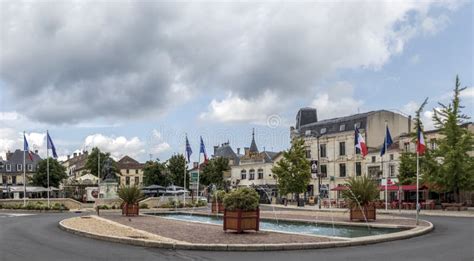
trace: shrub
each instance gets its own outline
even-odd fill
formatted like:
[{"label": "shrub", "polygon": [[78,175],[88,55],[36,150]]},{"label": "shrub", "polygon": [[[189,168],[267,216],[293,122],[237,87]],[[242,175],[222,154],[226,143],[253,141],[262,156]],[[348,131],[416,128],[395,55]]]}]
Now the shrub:
[{"label": "shrub", "polygon": [[348,180],[347,184],[348,190],[342,191],[342,196],[348,200],[350,207],[358,207],[358,205],[362,206],[366,206],[370,203],[377,199],[379,195],[379,189],[375,181],[365,176],[360,176],[358,177],[352,177]]},{"label": "shrub", "polygon": [[217,202],[222,203],[226,194],[227,193],[223,190],[218,190],[214,192],[212,198],[213,202],[215,200],[217,200]]},{"label": "shrub", "polygon": [[135,186],[125,187],[127,186],[123,186],[119,188],[118,193],[119,198],[123,200],[126,204],[137,204],[144,197],[139,187]]},{"label": "shrub", "polygon": [[224,206],[226,210],[232,210],[230,211],[241,209],[239,210],[247,211],[256,210],[259,205],[259,195],[254,189],[250,188],[239,188],[233,191],[232,191],[225,196],[223,202]]},{"label": "shrub", "polygon": [[147,209],[150,207],[145,203],[141,203],[143,204],[140,204],[139,208],[142,209]]}]

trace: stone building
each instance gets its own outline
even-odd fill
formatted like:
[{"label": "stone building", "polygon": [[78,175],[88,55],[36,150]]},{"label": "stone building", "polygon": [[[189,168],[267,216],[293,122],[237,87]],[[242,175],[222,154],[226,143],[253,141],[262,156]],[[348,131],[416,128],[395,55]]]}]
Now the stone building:
[{"label": "stone building", "polygon": [[131,186],[143,186],[143,172],[144,164],[139,162],[132,158],[128,156],[123,156],[117,163],[117,167],[119,171],[118,175],[119,183],[120,185]]},{"label": "stone building", "polygon": [[23,175],[24,169],[26,169],[27,185],[29,179],[31,179],[36,172],[38,163],[42,160],[37,151],[31,152],[32,160],[30,158],[27,152],[26,156],[25,165],[24,162],[24,154],[23,150],[18,150],[18,149],[13,152],[7,152],[5,160],[0,161],[0,177],[1,175],[0,183],[1,187],[11,186],[22,185],[24,184]]},{"label": "stone building", "polygon": [[[318,121],[316,108],[301,108],[297,115],[295,127],[291,127],[291,138],[304,138],[307,149],[306,155],[309,160],[319,160],[319,169],[321,173],[321,196],[333,198],[337,196],[337,191],[330,191],[340,185],[346,184],[348,177],[364,175],[375,175],[381,183],[383,176],[388,175],[398,176],[398,155],[394,149],[395,143],[383,157],[383,168],[380,151],[385,135],[385,123],[389,127],[394,143],[402,133],[408,133],[412,127],[412,118],[397,113],[385,110],[374,111],[336,118]],[[363,159],[359,152],[354,147],[354,130],[356,126],[365,139],[370,153]],[[309,196],[318,194],[318,178],[312,180],[308,189]]]}]

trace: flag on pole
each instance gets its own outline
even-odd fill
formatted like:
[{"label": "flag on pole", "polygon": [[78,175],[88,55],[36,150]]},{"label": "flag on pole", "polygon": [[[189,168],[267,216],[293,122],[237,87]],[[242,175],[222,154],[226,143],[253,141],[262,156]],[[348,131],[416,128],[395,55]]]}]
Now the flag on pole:
[{"label": "flag on pole", "polygon": [[206,164],[208,160],[207,155],[205,150],[205,146],[201,135],[200,140],[200,153],[203,153],[204,157],[204,161]]},{"label": "flag on pole", "polygon": [[50,148],[52,151],[53,157],[55,158],[59,157],[58,156],[56,152],[56,149],[52,140],[50,136],[49,137],[49,132],[47,132],[47,147],[48,151]]},{"label": "flag on pole", "polygon": [[33,158],[31,153],[29,149],[29,147],[25,134],[24,135],[24,151],[27,152],[30,160],[33,161]]},{"label": "flag on pole", "polygon": [[364,139],[360,133],[357,127],[355,127],[355,147],[359,149],[363,157],[364,157],[368,154],[368,150]]},{"label": "flag on pole", "polygon": [[386,128],[386,134],[384,140],[384,141],[380,154],[380,156],[383,156],[386,152],[386,148],[388,151],[388,149],[393,142],[392,140],[388,126]]},{"label": "flag on pole", "polygon": [[192,150],[187,137],[186,135],[186,151],[188,164],[190,162],[190,158],[192,153]]},{"label": "flag on pole", "polygon": [[424,139],[423,134],[420,127],[418,127],[417,132],[417,146],[416,151],[417,151],[419,155],[423,155],[425,151],[426,147]]}]

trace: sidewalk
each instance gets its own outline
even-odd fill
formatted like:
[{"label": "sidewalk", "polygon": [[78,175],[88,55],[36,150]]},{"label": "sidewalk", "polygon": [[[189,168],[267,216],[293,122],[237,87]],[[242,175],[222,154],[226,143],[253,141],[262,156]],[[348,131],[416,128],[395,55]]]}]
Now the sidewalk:
[{"label": "sidewalk", "polygon": [[[322,207],[321,209],[316,205],[312,206],[306,205],[304,207],[300,207],[293,205],[286,205],[288,206],[273,204],[262,204],[260,205],[270,209],[281,210],[311,211],[326,212],[345,212],[349,210],[345,208],[326,208]],[[435,216],[458,217],[474,217],[474,208],[469,208],[465,211],[454,211],[432,210],[420,210],[420,216]],[[377,209],[377,213],[380,214],[397,215],[395,214],[411,215],[415,216],[417,211],[413,210],[401,210],[391,209],[387,210],[383,209]]]}]

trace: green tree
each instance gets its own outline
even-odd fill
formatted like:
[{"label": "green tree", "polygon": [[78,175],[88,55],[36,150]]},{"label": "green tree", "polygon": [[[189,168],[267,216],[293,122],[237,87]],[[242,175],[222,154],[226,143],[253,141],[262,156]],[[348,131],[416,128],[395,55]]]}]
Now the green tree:
[{"label": "green tree", "polygon": [[207,186],[213,184],[215,185],[217,189],[227,189],[227,184],[224,179],[224,172],[230,170],[229,165],[229,159],[221,157],[217,157],[210,160],[204,166],[200,174],[200,183]]},{"label": "green tree", "polygon": [[119,172],[117,166],[116,162],[110,157],[110,153],[107,153],[101,152],[99,148],[95,147],[94,147],[91,152],[88,156],[86,161],[85,168],[92,174],[98,177],[97,173],[98,169],[98,161],[100,161],[100,168],[101,174],[100,176],[103,180],[102,173],[103,167],[106,160],[110,158],[112,160],[113,164],[112,164],[114,172],[117,173]]},{"label": "green tree", "polygon": [[463,124],[470,118],[461,112],[461,108],[465,108],[461,104],[460,94],[466,87],[461,88],[459,78],[457,75],[452,101],[447,105],[439,103],[441,108],[434,110],[433,119],[437,128],[442,136],[438,141],[435,156],[439,158],[438,171],[431,172],[428,178],[433,183],[439,188],[445,192],[453,192],[455,202],[460,202],[459,194],[461,190],[465,190],[470,191],[474,189],[474,159],[467,153],[473,151],[474,145],[473,135]]},{"label": "green tree", "polygon": [[283,153],[283,158],[272,168],[272,172],[276,175],[278,184],[279,191],[283,195],[290,193],[296,193],[296,199],[299,200],[299,194],[306,191],[311,178],[310,167],[310,162],[306,158],[305,148],[303,139],[293,139],[291,148]]},{"label": "green tree", "polygon": [[[402,152],[400,157],[399,174],[400,183],[405,185],[412,184],[416,183],[416,153],[410,152]],[[425,178],[428,174],[437,169],[433,166],[437,164],[436,163],[430,150],[426,149],[425,153],[419,158],[420,164],[420,177],[425,183]],[[413,130],[410,130],[409,136],[411,137],[412,143],[416,144],[417,140],[417,131],[419,127],[423,131],[424,128],[421,119],[421,114],[428,101],[427,97],[415,113],[414,123],[415,122]]]},{"label": "green tree", "polygon": [[[53,158],[49,158],[49,183],[51,187],[58,187],[62,180],[67,178],[66,168],[60,164],[57,160]],[[42,159],[38,164],[37,170],[35,174],[32,179],[32,184],[38,186],[47,187],[48,182],[47,181],[47,159]]]},{"label": "green tree", "polygon": [[184,181],[184,177],[183,177],[185,170],[186,172],[186,186],[189,187],[189,173],[187,169],[187,166],[185,157],[181,154],[176,154],[178,155],[174,155],[169,159],[168,160],[166,166],[168,170],[170,177],[169,177],[172,184],[179,186],[183,186]]},{"label": "green tree", "polygon": [[165,163],[158,162],[160,161],[158,160],[154,161],[147,161],[143,169],[144,175],[143,180],[144,178],[144,186],[155,185],[168,186],[171,182],[170,175],[168,175],[167,169]]}]

